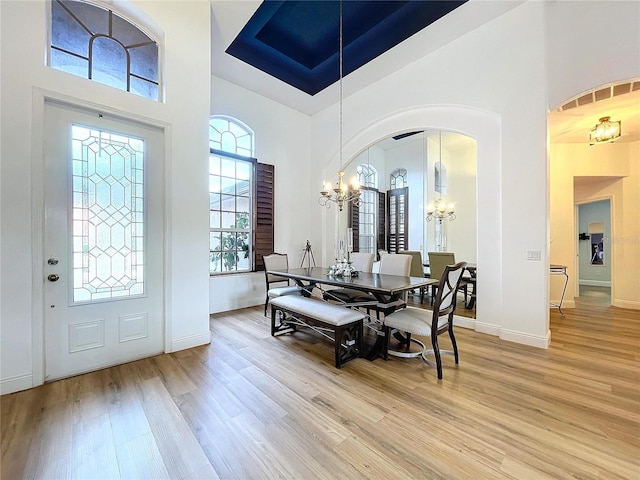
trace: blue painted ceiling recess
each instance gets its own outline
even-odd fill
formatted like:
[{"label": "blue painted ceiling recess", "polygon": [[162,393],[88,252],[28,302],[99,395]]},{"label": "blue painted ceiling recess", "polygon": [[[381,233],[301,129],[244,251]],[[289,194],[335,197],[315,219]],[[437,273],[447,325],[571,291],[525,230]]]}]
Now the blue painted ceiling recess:
[{"label": "blue painted ceiling recess", "polygon": [[[263,1],[249,21],[227,49],[227,53],[313,96],[339,79],[339,15],[340,5],[339,1],[286,0],[282,1]],[[466,0],[365,1],[358,0],[343,2],[343,77],[347,75],[434,22],[466,2]]]}]

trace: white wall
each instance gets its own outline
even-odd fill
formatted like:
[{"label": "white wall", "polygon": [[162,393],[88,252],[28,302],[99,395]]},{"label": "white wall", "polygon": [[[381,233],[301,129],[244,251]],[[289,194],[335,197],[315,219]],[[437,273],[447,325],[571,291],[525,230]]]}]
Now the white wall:
[{"label": "white wall", "polygon": [[[478,276],[480,284],[476,328],[509,339],[541,346],[547,346],[548,330],[546,239],[546,164],[545,160],[546,98],[543,42],[542,5],[531,3],[514,9],[506,14],[345,100],[344,111],[358,118],[344,123],[347,155],[377,140],[399,132],[422,128],[451,130],[477,139],[478,199]],[[314,133],[330,149],[331,112],[322,112],[314,117]],[[542,262],[526,262],[526,249],[542,250]],[[328,152],[319,149],[314,152],[314,165],[321,165]],[[528,211],[526,223],[521,214],[523,208]],[[514,183],[521,175],[529,181]]]},{"label": "white wall", "polygon": [[5,393],[31,387],[43,382],[42,296],[43,270],[41,146],[44,98],[60,98],[160,126],[165,129],[166,214],[165,293],[165,351],[172,351],[210,342],[208,307],[208,278],[207,179],[210,53],[209,2],[183,0],[158,2],[136,1],[126,4],[130,12],[135,12],[139,22],[152,21],[154,33],[160,35],[165,59],[163,73],[165,85],[166,103],[155,102],[44,66],[47,43],[48,8],[45,1],[0,1],[2,70],[1,74],[2,242],[1,289],[3,301],[1,307],[1,391]]}]

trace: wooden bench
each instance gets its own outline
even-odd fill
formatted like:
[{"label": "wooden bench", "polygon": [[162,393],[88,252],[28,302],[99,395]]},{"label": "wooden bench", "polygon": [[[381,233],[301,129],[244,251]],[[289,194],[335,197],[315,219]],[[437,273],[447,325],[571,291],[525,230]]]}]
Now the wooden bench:
[{"label": "wooden bench", "polygon": [[335,345],[335,367],[339,368],[349,360],[362,356],[363,334],[363,321],[365,314],[356,310],[301,296],[284,296],[271,299],[271,336],[295,332],[298,326],[309,328],[334,341]]}]

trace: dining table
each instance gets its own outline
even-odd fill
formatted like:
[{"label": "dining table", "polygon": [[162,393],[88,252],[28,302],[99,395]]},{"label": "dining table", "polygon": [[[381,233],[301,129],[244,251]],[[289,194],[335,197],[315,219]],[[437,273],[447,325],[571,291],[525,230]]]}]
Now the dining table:
[{"label": "dining table", "polygon": [[[324,291],[324,286],[347,288],[361,291],[372,295],[376,300],[379,309],[387,315],[391,314],[397,308],[402,308],[405,304],[402,299],[405,292],[439,283],[439,279],[433,279],[426,277],[416,277],[364,272],[359,272],[354,276],[339,276],[330,274],[329,268],[315,266],[296,268],[267,270],[267,273],[291,279],[302,289],[304,295],[311,296],[314,289],[318,287]],[[382,353],[385,340],[383,331],[378,328],[375,344],[364,357],[370,360],[374,360]],[[350,307],[357,307],[359,304],[344,304]]]}]

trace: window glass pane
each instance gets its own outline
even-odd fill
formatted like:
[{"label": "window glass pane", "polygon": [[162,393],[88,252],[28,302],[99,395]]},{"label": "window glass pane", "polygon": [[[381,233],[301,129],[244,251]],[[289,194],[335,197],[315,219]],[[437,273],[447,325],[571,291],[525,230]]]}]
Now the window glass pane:
[{"label": "window glass pane", "polygon": [[235,202],[236,197],[232,195],[222,195],[221,198],[222,202],[221,203],[221,210],[223,211],[230,212],[234,212],[236,207]]},{"label": "window glass pane", "polygon": [[250,194],[250,183],[247,181],[238,181],[236,184],[236,194],[238,195],[249,196]]},{"label": "window glass pane", "polygon": [[220,157],[216,156],[210,156],[209,164],[209,168],[210,174],[220,175]]},{"label": "window glass pane", "polygon": [[221,184],[220,186],[221,177],[220,177],[216,175],[210,175],[209,178],[209,191],[213,193],[217,193],[221,191]]},{"label": "window glass pane", "polygon": [[250,199],[249,197],[237,197],[237,203],[236,208],[238,212],[250,212],[250,208],[251,204]]},{"label": "window glass pane", "polygon": [[236,137],[228,132],[223,132],[221,139],[221,143],[222,145],[221,150],[228,152],[236,152]]},{"label": "window glass pane", "polygon": [[154,100],[158,100],[159,90],[158,85],[152,82],[134,77],[130,75],[130,91],[138,95]]},{"label": "window glass pane", "polygon": [[235,219],[236,221],[235,213],[231,212],[222,212],[222,228],[235,228]]},{"label": "window glass pane", "polygon": [[247,180],[247,184],[248,186],[248,181],[250,178],[252,167],[248,162],[237,162],[236,169],[236,175],[238,179]]},{"label": "window glass pane", "polygon": [[51,40],[52,46],[59,48],[83,57],[88,58],[88,50],[90,35],[64,7],[60,3],[55,0],[52,4],[52,19]]},{"label": "window glass pane", "polygon": [[[232,177],[235,178],[236,174],[236,161],[229,159],[222,159],[221,164],[221,175],[228,177]],[[235,184],[235,180],[233,183]]]},{"label": "window glass pane", "polygon": [[[59,2],[74,15],[78,20],[85,30],[93,34],[106,35],[109,33],[109,10],[83,2],[66,0]],[[56,0],[54,3],[58,3]]]},{"label": "window glass pane", "polygon": [[210,251],[220,251],[221,249],[220,237],[220,233],[218,232],[210,232]]},{"label": "window glass pane", "polygon": [[216,211],[210,211],[210,228],[221,228],[221,217],[220,212]]},{"label": "window glass pane", "polygon": [[158,66],[157,62],[158,58],[157,47],[156,43],[152,43],[147,45],[143,45],[133,48],[128,49],[131,60],[131,73],[145,79],[157,82],[158,80]]},{"label": "window glass pane", "polygon": [[143,43],[153,42],[148,36],[134,25],[117,15],[113,15],[112,22],[112,36],[117,39],[124,45],[128,47],[134,45],[145,44]]},{"label": "window glass pane", "polygon": [[235,186],[236,186],[236,182],[235,178],[221,177],[220,176],[221,188],[221,192],[225,194],[235,195],[236,191]]},{"label": "window glass pane", "polygon": [[213,210],[220,210],[221,206],[221,201],[220,194],[214,193],[210,193],[210,209]]},{"label": "window glass pane", "polygon": [[53,49],[51,52],[51,67],[85,78],[88,78],[88,60],[84,59]]},{"label": "window glass pane", "polygon": [[127,88],[127,58],[126,53],[120,44],[106,37],[98,37],[94,39],[92,46],[92,57],[91,78],[101,83],[115,87],[124,90]]}]

